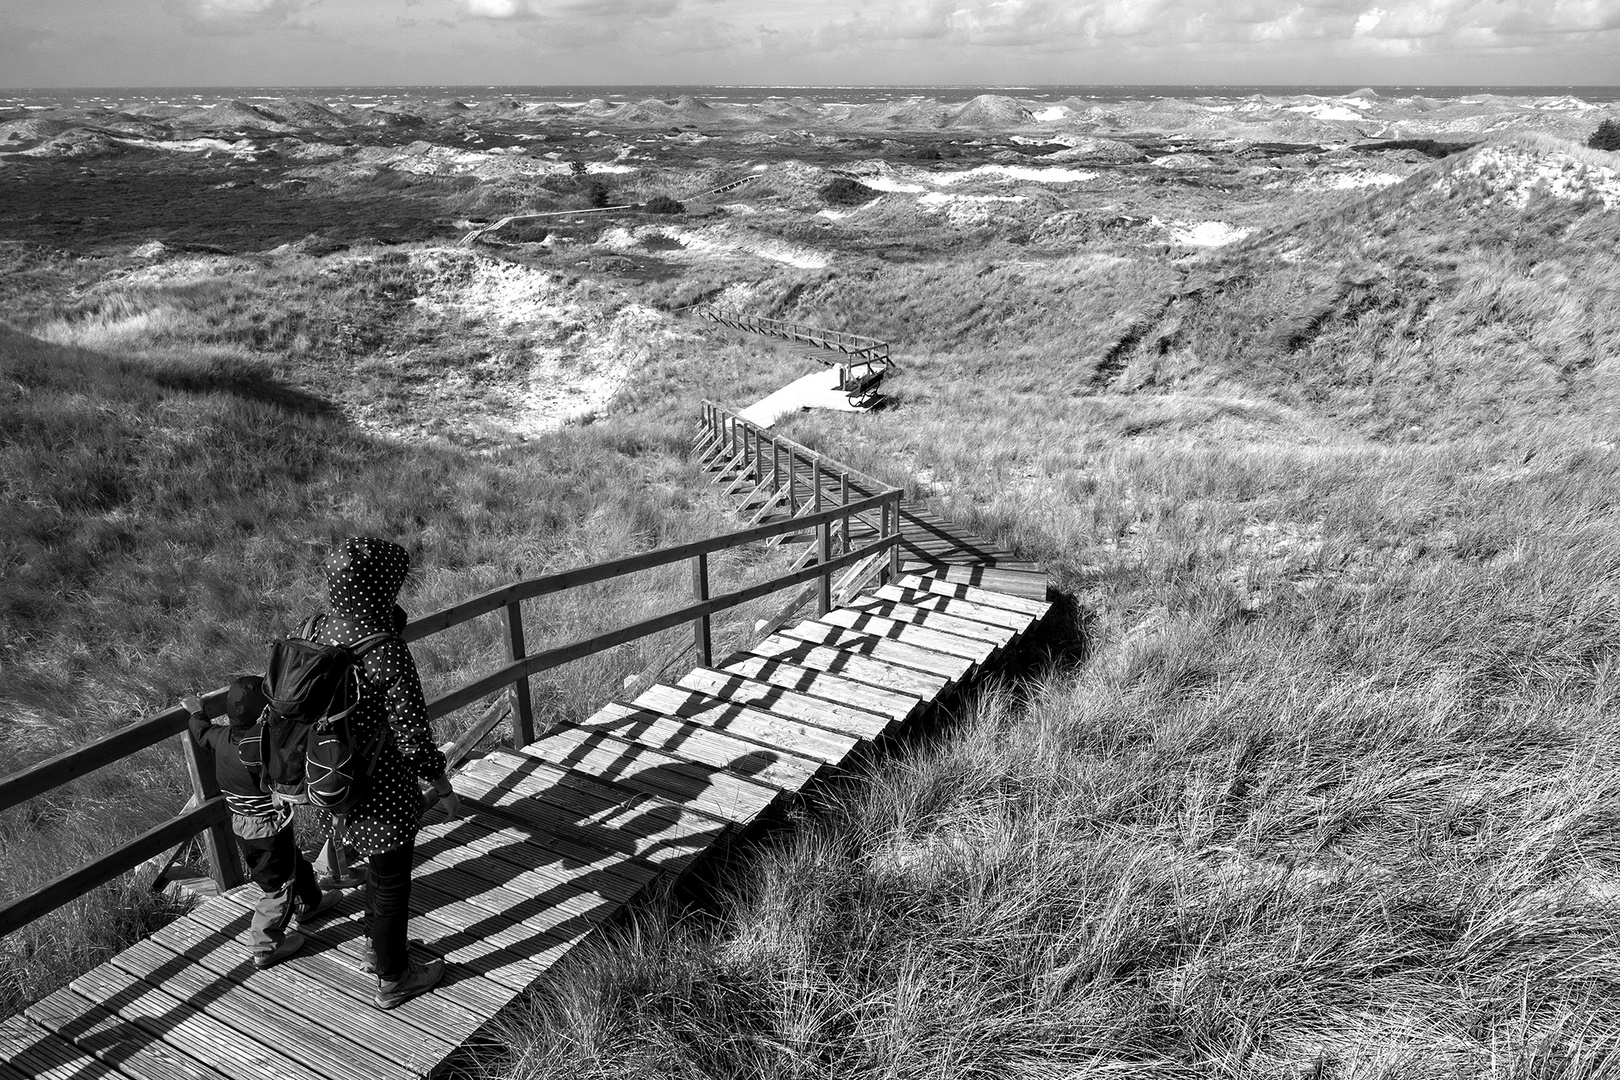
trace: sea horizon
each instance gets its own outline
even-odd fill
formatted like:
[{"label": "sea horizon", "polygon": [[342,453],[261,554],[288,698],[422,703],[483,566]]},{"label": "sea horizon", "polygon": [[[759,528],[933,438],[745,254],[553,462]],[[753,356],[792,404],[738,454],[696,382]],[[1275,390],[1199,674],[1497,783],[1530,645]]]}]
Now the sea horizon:
[{"label": "sea horizon", "polygon": [[513,98],[561,104],[690,96],[721,103],[748,105],[773,99],[802,98],[821,104],[860,104],[905,97],[926,97],[948,103],[962,102],[987,93],[1037,101],[1053,101],[1071,98],[1103,102],[1148,98],[1265,97],[1344,97],[1368,91],[1384,98],[1428,97],[1445,101],[1488,96],[1523,98],[1570,98],[1594,104],[1620,102],[1620,85],[1376,84],[1165,84],[1143,83],[1071,84],[816,84],[615,84],[457,84],[137,86],[34,88],[0,88],[0,108],[39,109],[104,105],[120,101],[148,104],[204,104],[223,99],[270,101],[290,97],[315,97],[354,103],[405,98],[451,98],[468,102]]}]

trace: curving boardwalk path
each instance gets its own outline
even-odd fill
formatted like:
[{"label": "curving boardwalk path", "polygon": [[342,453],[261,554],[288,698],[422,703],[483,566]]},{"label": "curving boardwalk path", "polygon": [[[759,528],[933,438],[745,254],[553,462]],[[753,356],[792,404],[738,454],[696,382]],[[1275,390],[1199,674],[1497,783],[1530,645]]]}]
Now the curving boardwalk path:
[{"label": "curving boardwalk path", "polygon": [[247,926],[252,886],[209,899],[189,914],[0,1025],[0,1080],[110,1078],[133,1080],[400,1080],[430,1075],[571,948],[656,881],[681,872],[878,739],[894,734],[1015,647],[1047,614],[1045,574],[916,505],[904,506],[902,576],[820,617],[789,625],[747,648],[605,708],[578,725],[555,726],[527,747],[492,752],[462,768],[453,781],[469,812],[459,821],[426,826],[418,838],[411,930],[421,952],[450,960],[446,981],[432,993],[384,1014],[369,1006],[376,980],[358,971],[364,940],[358,890],[312,931],[305,952],[265,972],[253,969],[239,940]]}]

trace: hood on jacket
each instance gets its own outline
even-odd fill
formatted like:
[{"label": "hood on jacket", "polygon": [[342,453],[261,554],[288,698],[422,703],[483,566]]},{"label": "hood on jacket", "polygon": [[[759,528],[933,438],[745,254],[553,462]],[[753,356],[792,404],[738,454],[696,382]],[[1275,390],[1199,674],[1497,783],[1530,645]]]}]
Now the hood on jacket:
[{"label": "hood on jacket", "polygon": [[328,582],[330,607],[333,614],[381,630],[391,629],[396,599],[409,571],[409,555],[402,547],[389,541],[372,537],[347,538],[324,562],[323,571]]}]

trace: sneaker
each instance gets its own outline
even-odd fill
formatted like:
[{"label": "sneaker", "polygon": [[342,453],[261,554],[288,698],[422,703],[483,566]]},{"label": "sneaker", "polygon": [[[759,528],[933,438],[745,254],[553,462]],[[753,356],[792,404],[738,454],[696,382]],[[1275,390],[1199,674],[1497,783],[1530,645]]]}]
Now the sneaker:
[{"label": "sneaker", "polygon": [[366,876],[352,866],[348,866],[341,874],[322,874],[316,880],[316,884],[324,889],[355,889],[366,884]]},{"label": "sneaker", "polygon": [[316,921],[325,915],[343,899],[343,894],[337,890],[331,890],[323,893],[318,903],[308,910],[295,912],[294,925],[300,929]]},{"label": "sneaker", "polygon": [[379,990],[373,1001],[377,1009],[388,1010],[428,991],[443,978],[445,964],[441,958],[425,964],[412,963],[398,980],[390,981],[379,980]]},{"label": "sneaker", "polygon": [[268,952],[253,954],[252,961],[256,969],[264,970],[298,953],[304,945],[306,940],[303,934],[294,931],[286,934],[282,942],[275,948]]},{"label": "sneaker", "polygon": [[[368,943],[365,947],[363,956],[360,966],[360,971],[365,974],[376,974],[378,969],[376,954],[374,948]],[[409,939],[408,946],[420,948],[425,944],[423,938]]]}]

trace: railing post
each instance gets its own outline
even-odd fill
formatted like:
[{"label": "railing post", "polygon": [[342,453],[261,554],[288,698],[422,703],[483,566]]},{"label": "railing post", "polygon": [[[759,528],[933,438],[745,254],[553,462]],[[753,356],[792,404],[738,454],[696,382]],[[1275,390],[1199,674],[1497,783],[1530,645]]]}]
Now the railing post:
[{"label": "railing post", "polygon": [[[213,879],[221,893],[242,885],[245,879],[229,818],[210,826],[200,834]],[[216,778],[213,756],[198,745],[187,730],[178,736],[182,743],[184,760],[197,805],[202,806],[209,800],[220,797],[221,791]]]},{"label": "railing post", "polygon": [[[893,494],[891,517],[893,534],[897,537],[901,535],[901,494],[898,490]],[[900,575],[900,550],[898,542],[889,552],[889,580],[896,580]]]},{"label": "railing post", "polygon": [[[511,685],[512,713],[511,725],[515,748],[526,746],[535,741],[530,688],[527,676],[518,679]],[[514,662],[526,656],[520,602],[507,604],[505,611],[509,646],[509,658]]]},{"label": "railing post", "polygon": [[799,507],[798,496],[796,484],[798,457],[797,451],[790,449],[789,454],[788,484],[789,490],[789,508],[791,516],[797,516]]},{"label": "railing post", "polygon": [[[694,620],[693,625],[695,647],[700,664],[705,667],[712,665],[711,616],[703,615]],[[708,559],[706,554],[699,554],[693,557],[692,568],[693,596],[695,601],[700,603],[709,599]]]},{"label": "railing post", "polygon": [[780,465],[781,449],[774,436],[771,440],[772,450],[772,461],[771,465],[772,487],[773,494],[780,492],[781,488]]},{"label": "railing post", "polygon": [[[851,518],[847,511],[843,518],[843,527],[842,554],[847,554],[852,544],[850,535],[851,525]],[[847,508],[849,504],[849,480],[847,472],[840,472],[840,504]]]},{"label": "railing post", "polygon": [[[831,541],[832,520],[821,522],[818,531],[819,550],[817,559],[823,570],[818,580],[818,615],[826,615],[831,609],[832,576],[830,566],[832,545]],[[812,461],[813,508],[816,513],[823,509],[822,479],[820,460]]]}]

